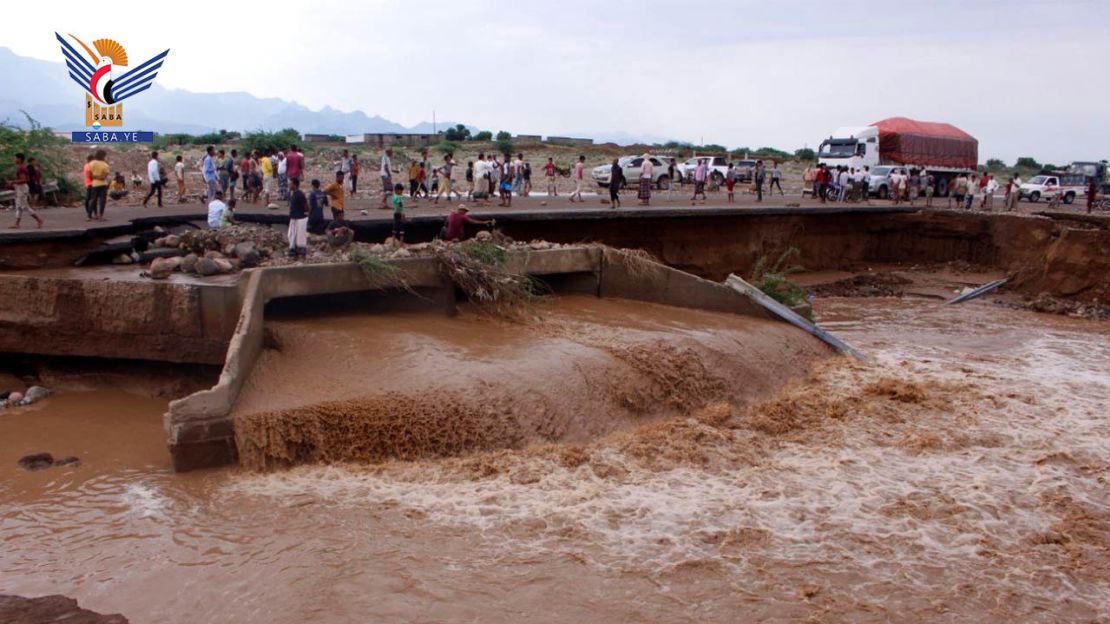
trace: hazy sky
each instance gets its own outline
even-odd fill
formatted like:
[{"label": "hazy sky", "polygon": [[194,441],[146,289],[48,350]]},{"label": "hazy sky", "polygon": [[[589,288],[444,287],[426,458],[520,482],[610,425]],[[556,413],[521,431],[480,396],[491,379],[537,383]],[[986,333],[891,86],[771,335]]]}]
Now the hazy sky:
[{"label": "hazy sky", "polygon": [[295,2],[242,0],[134,2],[7,2],[1,44],[22,55],[60,62],[54,30],[84,39],[115,38],[135,57],[144,59],[168,47],[172,51],[157,80],[162,86],[199,91],[241,91],[296,100],[312,108],[358,109],[409,125],[438,116],[494,130],[544,134],[620,131],[737,146],[812,147],[839,125],[862,125],[893,116],[952,122],[980,139],[980,160],[1028,155],[1056,162],[1110,157],[1110,29],[1110,0],[941,0],[916,3],[842,0],[796,1],[593,1],[530,2],[525,0],[413,1],[360,0]]}]

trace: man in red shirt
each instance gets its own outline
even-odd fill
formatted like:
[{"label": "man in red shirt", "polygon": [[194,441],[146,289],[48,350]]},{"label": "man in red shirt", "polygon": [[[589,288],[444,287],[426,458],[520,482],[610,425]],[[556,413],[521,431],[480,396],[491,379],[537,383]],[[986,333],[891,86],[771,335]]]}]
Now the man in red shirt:
[{"label": "man in red shirt", "polygon": [[466,239],[465,226],[468,223],[480,225],[486,225],[493,224],[495,220],[480,220],[472,218],[468,215],[469,209],[463,205],[448,214],[447,221],[445,228],[445,236],[447,241],[460,241]]},{"label": "man in red shirt", "polygon": [[291,145],[286,157],[286,172],[287,178],[291,179],[295,177],[299,179],[303,177],[304,173],[304,156],[299,151],[297,145]]},{"label": "man in red shirt", "polygon": [[37,223],[39,228],[43,226],[43,221],[29,204],[29,188],[30,178],[23,153],[17,153],[15,157],[16,169],[15,177],[11,184],[14,194],[14,205],[17,219],[10,229],[19,229],[23,212],[27,211]]},{"label": "man in red shirt", "polygon": [[549,196],[557,196],[557,193],[555,181],[556,168],[551,157],[549,157],[547,162],[544,166],[544,172],[546,184],[546,191]]}]

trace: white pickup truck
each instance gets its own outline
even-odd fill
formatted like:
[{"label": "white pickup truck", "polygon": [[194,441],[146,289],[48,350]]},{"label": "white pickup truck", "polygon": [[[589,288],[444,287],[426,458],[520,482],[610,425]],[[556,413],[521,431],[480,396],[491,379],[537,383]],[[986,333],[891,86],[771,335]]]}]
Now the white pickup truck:
[{"label": "white pickup truck", "polygon": [[[723,182],[728,169],[728,158],[721,156],[696,156],[688,159],[679,166],[683,174],[683,178],[692,182],[698,162],[703,159],[707,161],[709,178],[715,178],[718,184]],[[744,172],[750,180],[750,168]],[[742,175],[742,171],[738,170],[738,175]]]},{"label": "white pickup truck", "polygon": [[1067,174],[1063,175],[1051,174],[1042,174],[1033,177],[1027,182],[1021,185],[1019,191],[1019,198],[1035,203],[1042,199],[1050,201],[1060,195],[1064,204],[1072,204],[1077,197],[1085,197],[1087,189],[1086,181],[1083,175]]}]

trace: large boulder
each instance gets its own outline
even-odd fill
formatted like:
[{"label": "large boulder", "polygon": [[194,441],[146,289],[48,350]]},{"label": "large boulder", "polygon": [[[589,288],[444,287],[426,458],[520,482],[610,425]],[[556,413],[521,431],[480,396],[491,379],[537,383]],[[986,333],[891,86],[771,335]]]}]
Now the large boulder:
[{"label": "large boulder", "polygon": [[180,246],[181,242],[180,236],[171,234],[163,238],[163,246],[172,248],[176,248]]},{"label": "large boulder", "polygon": [[232,271],[235,267],[230,260],[224,258],[220,258],[214,260],[218,268],[220,273],[227,273]]},{"label": "large boulder", "polygon": [[204,253],[204,258],[214,259],[218,259],[223,258],[226,256],[219,251],[213,250],[209,250]]},{"label": "large boulder", "polygon": [[180,270],[186,273],[190,273],[194,272],[199,257],[195,253],[191,253],[181,258]]},{"label": "large boulder", "polygon": [[23,399],[25,404],[33,403],[48,397],[55,392],[51,389],[35,385],[37,386],[31,386],[26,392]]},{"label": "large boulder", "polygon": [[195,267],[195,272],[202,276],[206,276],[215,275],[221,272],[220,267],[214,259],[205,256],[196,260]]},{"label": "large boulder", "polygon": [[169,278],[176,267],[175,263],[169,259],[161,258],[156,258],[151,264],[149,272],[151,278],[158,280]]}]

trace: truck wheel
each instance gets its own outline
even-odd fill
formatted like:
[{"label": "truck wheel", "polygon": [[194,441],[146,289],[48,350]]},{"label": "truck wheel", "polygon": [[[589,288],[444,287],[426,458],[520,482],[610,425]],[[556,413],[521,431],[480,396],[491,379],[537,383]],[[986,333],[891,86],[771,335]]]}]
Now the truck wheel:
[{"label": "truck wheel", "polygon": [[884,200],[889,199],[890,195],[889,188],[885,185],[881,185],[878,190],[877,194],[878,198]]},{"label": "truck wheel", "polygon": [[658,190],[667,190],[670,185],[670,180],[668,175],[664,174],[658,178],[656,183]]},{"label": "truck wheel", "polygon": [[1066,204],[1072,204],[1075,199],[1075,192],[1069,192],[1064,195],[1063,202]]},{"label": "truck wheel", "polygon": [[1029,196],[1029,201],[1033,203],[1037,203],[1039,201],[1040,197],[1040,192],[1038,191],[1033,191]]}]

